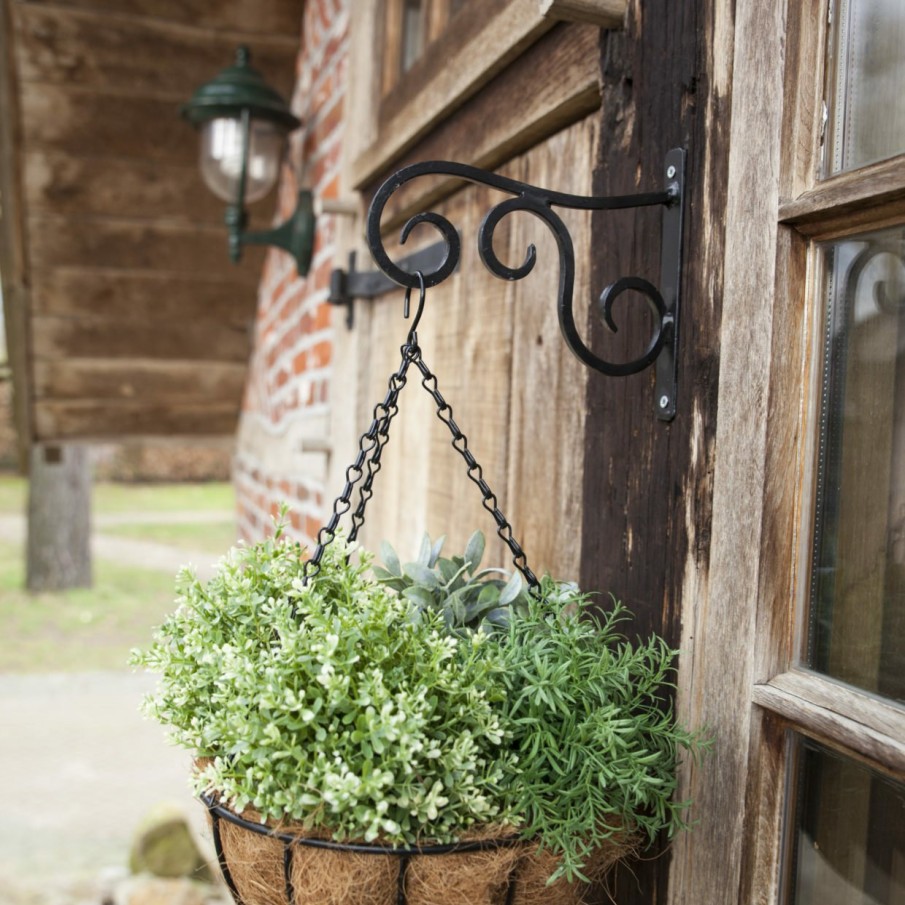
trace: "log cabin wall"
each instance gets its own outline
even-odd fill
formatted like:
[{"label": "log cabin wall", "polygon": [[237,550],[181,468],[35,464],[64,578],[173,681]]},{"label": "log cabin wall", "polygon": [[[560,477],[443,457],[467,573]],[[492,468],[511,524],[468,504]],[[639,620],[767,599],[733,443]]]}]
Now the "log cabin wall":
[{"label": "log cabin wall", "polygon": [[[2,275],[12,328],[9,338],[16,370],[20,424],[32,442],[154,437],[231,437],[235,431],[246,370],[263,253],[249,253],[237,268],[228,261],[222,204],[204,187],[197,166],[197,135],[179,116],[179,107],[197,86],[231,63],[237,44],[250,46],[254,63],[285,95],[292,86],[298,45],[301,0],[263,0],[254,4],[163,0],[64,0],[58,3],[4,0],[4,130],[6,137],[3,196],[14,216],[3,219]],[[266,224],[273,212],[273,199],[260,202],[251,216]]]}]

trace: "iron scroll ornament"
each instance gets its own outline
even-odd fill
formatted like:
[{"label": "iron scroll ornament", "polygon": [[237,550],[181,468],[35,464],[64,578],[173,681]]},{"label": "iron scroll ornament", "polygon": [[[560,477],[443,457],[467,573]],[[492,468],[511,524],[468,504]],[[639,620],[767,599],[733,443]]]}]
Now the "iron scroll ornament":
[{"label": "iron scroll ornament", "polygon": [[[377,265],[392,281],[408,289],[419,287],[419,276],[403,269],[389,257],[381,235],[380,224],[385,206],[393,194],[406,183],[421,176],[439,175],[455,177],[487,186],[513,196],[494,205],[483,218],[478,230],[478,252],[488,271],[508,282],[523,279],[533,270],[537,258],[535,245],[528,246],[523,264],[512,268],[500,261],[493,248],[494,231],[502,219],[517,210],[531,213],[546,223],[554,235],[559,251],[560,263],[557,311],[561,332],[568,347],[587,367],[610,376],[625,376],[642,371],[657,361],[655,409],[659,419],[671,421],[676,411],[676,344],[678,336],[679,295],[684,201],[685,150],[678,147],[667,154],[664,167],[664,189],[655,192],[610,196],[578,196],[540,188],[468,165],[449,161],[424,161],[399,169],[378,188],[369,207],[366,223],[366,241]],[[640,277],[623,277],[614,281],[602,291],[597,305],[601,318],[613,332],[617,329],[612,310],[617,297],[631,290],[645,298],[654,318],[653,334],[644,352],[630,361],[616,363],[603,360],[586,345],[576,326],[573,305],[575,258],[570,232],[554,207],[582,210],[613,210],[657,206],[663,207],[660,288]],[[413,215],[403,226],[399,240],[404,244],[416,225],[427,222],[439,232],[446,247],[444,258],[434,269],[423,273],[423,286],[430,287],[442,283],[458,266],[461,250],[459,232],[445,216],[429,211]]]}]

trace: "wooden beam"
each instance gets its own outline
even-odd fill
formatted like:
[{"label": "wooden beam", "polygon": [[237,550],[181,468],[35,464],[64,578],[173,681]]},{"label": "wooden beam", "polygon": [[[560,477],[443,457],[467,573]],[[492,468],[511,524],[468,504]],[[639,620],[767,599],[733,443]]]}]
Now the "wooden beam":
[{"label": "wooden beam", "polygon": [[[479,94],[467,101],[455,117],[442,124],[393,165],[394,169],[419,160],[448,159],[492,170],[562,128],[585,117],[600,106],[599,69],[597,58],[599,34],[597,29],[579,25],[561,25],[549,32],[507,69],[495,77]],[[422,179],[397,192],[387,205],[383,223],[384,229],[392,229],[412,214],[437,202],[462,185],[461,181]],[[523,103],[513,103],[513,96],[523,97]]]},{"label": "wooden beam", "polygon": [[365,186],[452,111],[477,92],[543,34],[555,23],[520,0],[493,3],[493,8],[499,10],[478,33],[448,54],[436,46],[423,58],[423,68],[416,67],[407,75],[418,90],[398,113],[381,120],[377,139],[352,165],[351,173],[354,188]]},{"label": "wooden beam", "polygon": [[265,37],[282,34],[297,47],[303,0],[255,0],[254,5],[242,0],[226,0],[214,4],[207,0],[129,0],[128,5],[119,0],[28,0],[29,5],[95,11],[106,16],[121,16],[143,21],[164,20],[200,30],[205,33],[239,32],[232,37],[240,39],[258,35]]},{"label": "wooden beam", "polygon": [[164,272],[119,272],[80,268],[49,268],[35,274],[31,291],[32,310],[34,314],[72,318],[89,318],[142,323],[147,326],[176,322],[182,319],[189,321],[213,319],[220,325],[246,328],[254,321],[256,307],[258,274],[250,269],[233,270],[225,265],[217,275],[176,275]]},{"label": "wooden beam", "polygon": [[[233,62],[238,37],[231,34],[219,34],[173,26],[169,21],[139,19],[89,11],[19,3],[16,19],[17,53],[21,82],[58,85],[71,89],[88,89],[131,97],[170,98],[177,103],[187,101],[194,90]],[[252,63],[285,97],[291,93],[297,46],[278,36],[260,36],[252,47]]]},{"label": "wooden beam", "polygon": [[28,226],[33,268],[42,270],[54,267],[87,267],[98,269],[157,271],[177,274],[223,276],[236,269],[259,273],[266,250],[252,247],[244,251],[242,261],[237,265],[230,264],[228,256],[226,228],[200,228],[145,221],[124,222],[111,219],[79,219],[55,216],[35,215],[29,219]]},{"label": "wooden beam", "polygon": [[239,405],[222,404],[218,405],[200,404],[149,406],[143,402],[114,404],[108,399],[72,402],[40,401],[35,403],[36,434],[43,442],[108,442],[112,439],[139,439],[151,436],[167,435],[189,437],[222,437],[234,434],[238,417]]},{"label": "wooden beam", "polygon": [[615,29],[623,26],[628,5],[627,0],[539,0],[539,7],[542,15],[559,20],[592,24],[602,28]]},{"label": "wooden beam", "polygon": [[0,220],[0,278],[2,289],[7,358],[13,378],[13,417],[17,434],[20,469],[26,470],[32,426],[30,418],[28,341],[29,271],[21,172],[21,113],[18,96],[18,82],[15,64],[10,0],[0,0],[0,141],[0,199],[3,205]]},{"label": "wooden beam", "polygon": [[119,400],[141,402],[151,405],[209,403],[213,405],[224,403],[238,405],[241,400],[247,367],[245,362],[230,363],[197,361],[126,359],[77,359],[36,361],[34,367],[35,399],[40,400]]},{"label": "wooden beam", "polygon": [[248,332],[239,328],[220,325],[213,321],[185,323],[180,320],[159,324],[152,330],[144,323],[103,320],[77,320],[36,316],[32,322],[33,361],[72,358],[113,358],[245,362],[250,352],[250,337]]}]

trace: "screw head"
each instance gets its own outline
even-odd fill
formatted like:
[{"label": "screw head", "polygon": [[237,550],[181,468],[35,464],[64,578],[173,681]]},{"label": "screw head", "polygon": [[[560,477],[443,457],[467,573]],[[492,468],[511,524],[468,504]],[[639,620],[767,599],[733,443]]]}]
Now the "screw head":
[{"label": "screw head", "polygon": [[676,167],[671,165],[667,170],[667,178],[673,178],[676,174]]},{"label": "screw head", "polygon": [[660,397],[659,404],[661,409],[665,409],[669,404],[669,398],[666,394]]}]

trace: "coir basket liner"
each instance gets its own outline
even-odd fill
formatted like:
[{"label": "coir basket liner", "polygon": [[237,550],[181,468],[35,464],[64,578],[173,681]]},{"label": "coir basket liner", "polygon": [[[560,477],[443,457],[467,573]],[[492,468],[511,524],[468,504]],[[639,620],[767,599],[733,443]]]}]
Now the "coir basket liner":
[{"label": "coir basket liner", "polygon": [[[557,867],[558,857],[496,825],[469,831],[458,844],[426,845],[415,848],[394,848],[376,843],[337,843],[291,824],[262,825],[251,810],[239,816],[206,797],[220,867],[236,901],[243,905],[580,905],[591,885],[579,881],[546,883]],[[612,865],[633,850],[633,840],[628,835],[615,837],[590,855],[583,869],[592,880],[602,878]]]}]

